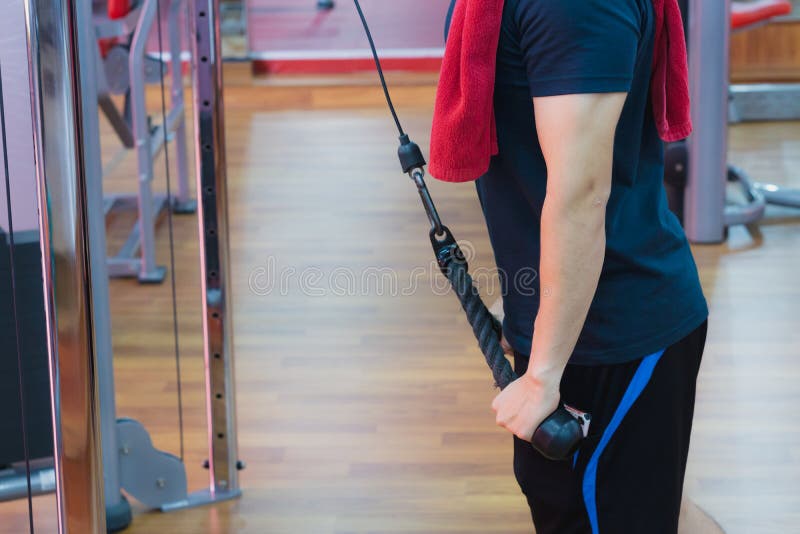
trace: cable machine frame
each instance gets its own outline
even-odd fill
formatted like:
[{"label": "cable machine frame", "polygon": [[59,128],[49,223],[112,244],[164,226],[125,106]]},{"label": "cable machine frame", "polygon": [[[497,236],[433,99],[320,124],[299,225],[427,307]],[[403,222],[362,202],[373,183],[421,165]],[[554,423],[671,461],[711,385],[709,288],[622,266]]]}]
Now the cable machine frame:
[{"label": "cable machine frame", "polygon": [[[31,93],[14,97],[26,101],[33,111],[34,148],[30,158],[35,161],[43,273],[54,443],[54,458],[31,463],[31,481],[53,481],[33,489],[33,495],[56,491],[58,533],[92,534],[127,526],[131,510],[120,489],[151,508],[167,512],[233,499],[241,494],[237,472],[245,466],[238,458],[235,414],[233,350],[228,254],[225,157],[218,2],[214,0],[184,0],[189,9],[194,51],[196,176],[198,191],[203,191],[198,219],[201,253],[204,358],[206,362],[206,395],[209,483],[206,488],[187,493],[185,466],[178,457],[153,449],[147,432],[138,421],[116,418],[111,347],[101,170],[95,69],[103,67],[94,60],[96,44],[91,25],[91,0],[20,0],[24,2]],[[2,501],[27,495],[26,473],[21,474],[22,485],[8,486]]]}]

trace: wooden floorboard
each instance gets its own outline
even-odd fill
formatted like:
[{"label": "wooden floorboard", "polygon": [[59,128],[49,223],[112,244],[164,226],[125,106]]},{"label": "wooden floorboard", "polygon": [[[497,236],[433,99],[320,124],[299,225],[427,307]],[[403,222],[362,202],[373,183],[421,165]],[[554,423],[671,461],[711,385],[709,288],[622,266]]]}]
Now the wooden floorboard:
[{"label": "wooden floorboard", "polygon": [[[432,265],[425,219],[414,188],[397,168],[395,131],[376,88],[295,90],[303,97],[292,101],[292,87],[228,87],[226,112],[240,456],[248,466],[241,476],[243,498],[217,506],[168,514],[138,512],[130,533],[311,533],[315,534],[412,533],[531,533],[530,516],[511,472],[511,438],[495,426],[490,405],[495,390],[456,299],[440,292],[443,284]],[[712,311],[708,347],[700,377],[696,420],[685,492],[732,534],[795,532],[800,521],[800,437],[793,410],[800,402],[800,283],[800,215],[777,210],[754,237],[743,228],[734,229],[727,244],[693,248]],[[180,454],[170,285],[141,286],[132,281],[114,280],[110,285],[119,415],[142,420],[159,448]],[[185,436],[184,453],[192,489],[206,483],[202,365],[195,216],[174,217],[174,232]],[[732,160],[751,170],[757,179],[800,185],[800,129],[797,124],[752,124],[731,127]],[[472,185],[429,184],[444,219],[473,253],[472,268],[490,270],[493,264],[488,239]],[[405,127],[422,147],[427,146],[433,88],[413,85],[397,92]],[[25,504],[0,503],[0,533],[25,533]],[[135,158],[128,156],[107,179],[107,190],[133,190]],[[54,499],[35,498],[37,532],[52,532]],[[108,225],[111,245],[120,244],[130,217],[118,216]],[[699,512],[691,511],[689,534],[716,531]],[[158,231],[160,263],[170,262],[166,219]],[[115,151],[109,128],[103,124],[106,161]],[[264,270],[280,273],[272,288],[265,286]],[[393,288],[387,272],[395,272],[397,287]],[[157,182],[164,188],[163,162]]]}]

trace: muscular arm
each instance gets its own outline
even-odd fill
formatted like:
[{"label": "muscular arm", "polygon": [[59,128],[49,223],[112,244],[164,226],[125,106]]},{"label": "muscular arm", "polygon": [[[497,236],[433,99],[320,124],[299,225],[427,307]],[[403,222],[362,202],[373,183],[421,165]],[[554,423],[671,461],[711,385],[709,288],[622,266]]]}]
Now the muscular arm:
[{"label": "muscular arm", "polygon": [[535,324],[529,372],[533,378],[546,381],[559,380],[580,334],[596,289],[604,259],[606,203],[610,194],[614,136],[626,93],[568,95],[534,98],[537,131],[547,166],[548,182],[541,220],[540,306]]},{"label": "muscular arm", "polygon": [[583,326],[597,286],[604,259],[606,203],[610,194],[614,136],[626,93],[581,94],[533,98],[539,141],[547,164],[548,182],[541,223],[540,305],[535,324],[530,363],[527,373],[500,393],[493,402],[497,423],[523,439],[529,440],[537,427],[558,406],[560,380]]}]

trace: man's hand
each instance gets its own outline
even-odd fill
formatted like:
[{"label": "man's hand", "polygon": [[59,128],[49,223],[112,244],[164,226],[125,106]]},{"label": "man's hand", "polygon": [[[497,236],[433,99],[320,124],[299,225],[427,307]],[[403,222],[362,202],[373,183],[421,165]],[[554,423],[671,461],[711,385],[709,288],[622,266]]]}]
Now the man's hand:
[{"label": "man's hand", "polygon": [[539,379],[527,373],[520,378],[510,384],[495,397],[492,407],[496,414],[496,420],[498,425],[505,428],[523,440],[530,441],[536,429],[558,406],[560,400],[559,381],[555,378]]}]

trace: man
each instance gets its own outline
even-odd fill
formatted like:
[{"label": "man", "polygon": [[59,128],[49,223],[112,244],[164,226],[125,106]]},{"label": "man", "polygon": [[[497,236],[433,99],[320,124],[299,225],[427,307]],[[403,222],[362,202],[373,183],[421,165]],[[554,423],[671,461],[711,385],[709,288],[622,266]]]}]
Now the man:
[{"label": "man", "polygon": [[[495,73],[494,108],[498,152],[476,184],[504,288],[504,334],[513,351],[518,379],[498,395],[492,404],[498,423],[514,434],[514,473],[529,503],[537,534],[608,533],[676,533],[693,413],[696,380],[705,341],[707,309],[691,252],[678,220],[668,209],[663,186],[663,148],[652,110],[650,89],[654,52],[655,14],[652,0],[506,0],[503,10]],[[592,415],[591,431],[574,457],[558,463],[544,459],[528,442],[536,428],[561,402]],[[518,283],[523,275],[538,267],[538,285],[533,293]]]}]

